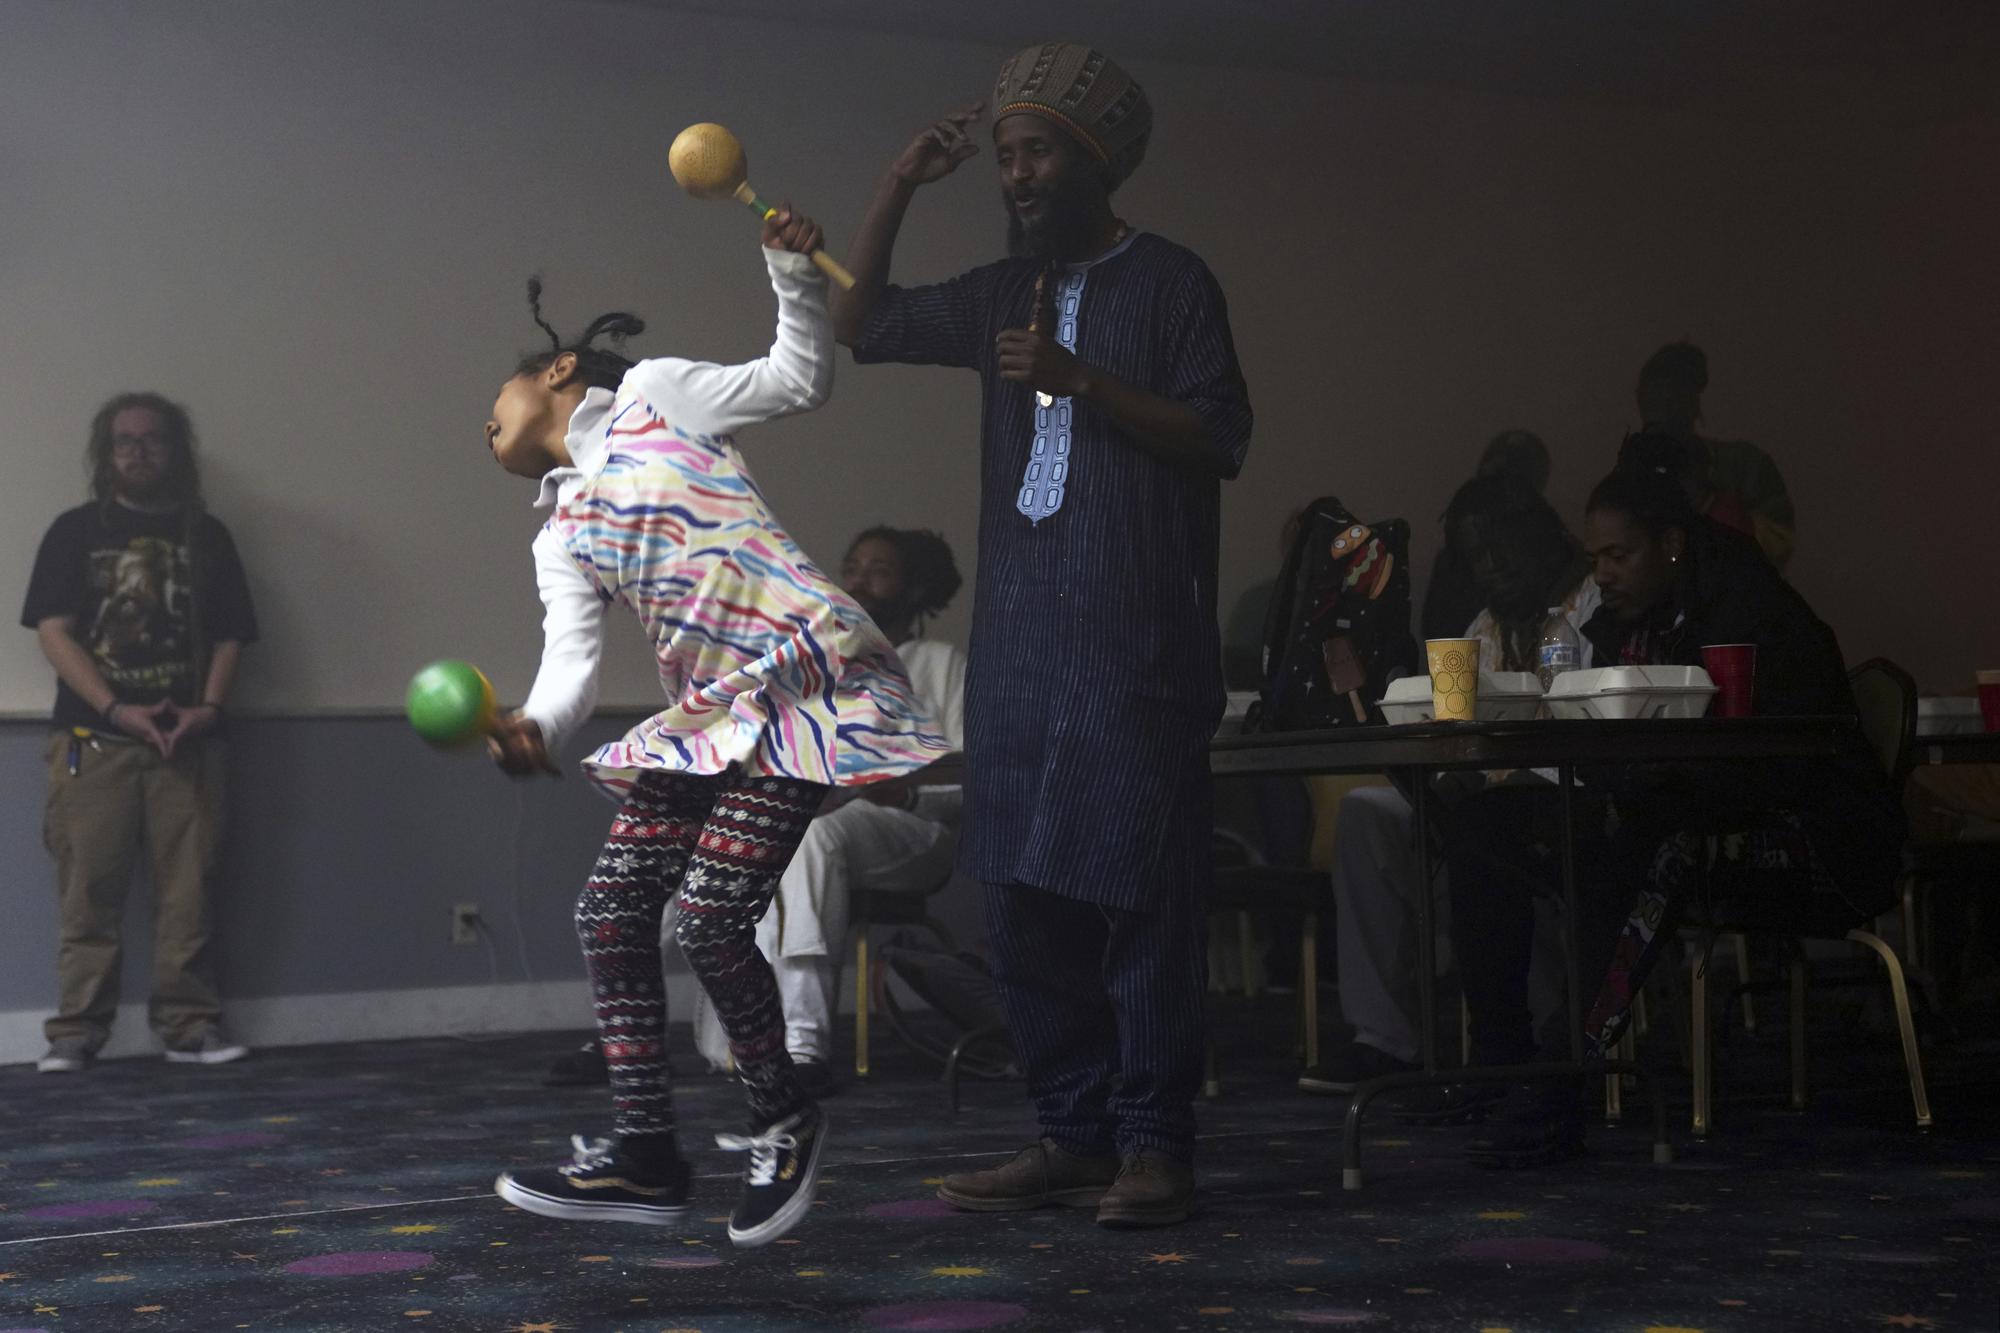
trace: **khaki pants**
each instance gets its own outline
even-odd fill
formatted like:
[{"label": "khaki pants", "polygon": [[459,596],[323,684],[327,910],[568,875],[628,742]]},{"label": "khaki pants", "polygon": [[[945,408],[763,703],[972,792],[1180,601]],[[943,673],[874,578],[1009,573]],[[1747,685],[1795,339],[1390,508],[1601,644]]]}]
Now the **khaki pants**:
[{"label": "khaki pants", "polygon": [[105,739],[82,745],[76,775],[69,772],[70,733],[54,732],[48,743],[49,796],[44,819],[44,840],[56,863],[60,898],[59,1009],[45,1025],[47,1039],[82,1038],[94,1052],[106,1041],[119,1001],[122,919],[142,841],[148,858],[155,892],[156,923],[150,1025],[168,1046],[189,1044],[220,1017],[220,1000],[207,963],[211,933],[210,884],[216,864],[223,804],[224,752],[220,742],[193,742],[169,761],[145,744]]}]

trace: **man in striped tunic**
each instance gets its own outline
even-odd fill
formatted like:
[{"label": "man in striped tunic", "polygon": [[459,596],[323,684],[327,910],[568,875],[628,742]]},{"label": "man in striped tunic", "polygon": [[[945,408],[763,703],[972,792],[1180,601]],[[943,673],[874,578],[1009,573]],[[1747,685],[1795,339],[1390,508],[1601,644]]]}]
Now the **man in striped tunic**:
[{"label": "man in striped tunic", "polygon": [[1028,1071],[1042,1136],[1001,1169],[947,1176],[940,1197],[970,1211],[1009,1211],[1054,1203],[1095,1207],[1104,1226],[1170,1225],[1189,1215],[1193,1191],[1194,1097],[1200,1081],[1211,801],[1205,750],[1224,706],[1215,600],[1220,483],[1241,469],[1253,420],[1218,284],[1197,255],[1118,219],[1110,195],[1143,158],[1152,122],[1147,98],[1125,71],[1087,47],[1053,44],[1027,48],[1003,65],[995,90],[993,141],[1009,223],[1010,257],[930,287],[887,285],[893,242],[916,188],[945,178],[979,150],[969,135],[981,106],[954,113],[916,136],[883,178],[850,255],[857,285],[836,303],[836,330],[857,358],[973,369],[982,377],[980,554],[967,686],[964,866],[986,884],[987,924],[1000,995]]}]

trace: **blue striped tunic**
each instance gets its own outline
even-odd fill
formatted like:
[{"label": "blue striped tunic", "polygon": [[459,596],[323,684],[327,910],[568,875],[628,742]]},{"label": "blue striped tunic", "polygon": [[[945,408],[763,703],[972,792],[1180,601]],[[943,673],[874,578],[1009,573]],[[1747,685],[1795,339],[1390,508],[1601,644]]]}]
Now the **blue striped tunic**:
[{"label": "blue striped tunic", "polygon": [[[1029,326],[1038,263],[1012,258],[931,286],[886,289],[853,349],[856,361],[943,365],[975,370],[982,380],[981,505],[976,594],[967,681],[964,868],[987,883],[1020,883],[1110,907],[1145,910],[1161,893],[1206,883],[1210,833],[1206,748],[1224,705],[1216,606],[1220,489],[1218,477],[1192,474],[1137,446],[1087,401],[1075,403],[1064,497],[1054,514],[1033,522],[1018,509],[1036,432],[1034,393],[999,376],[994,342],[1002,330]],[[1236,476],[1247,450],[1253,420],[1219,285],[1197,255],[1160,237],[1138,232],[1090,265],[1076,313],[1075,350],[1081,360],[1129,383],[1184,403],[1202,417],[1224,475]]]}]

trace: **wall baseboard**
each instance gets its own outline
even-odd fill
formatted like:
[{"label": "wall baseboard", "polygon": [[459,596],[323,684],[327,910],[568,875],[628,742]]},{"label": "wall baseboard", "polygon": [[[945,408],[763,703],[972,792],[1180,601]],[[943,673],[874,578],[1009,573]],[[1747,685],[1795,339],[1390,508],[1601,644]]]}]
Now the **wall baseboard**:
[{"label": "wall baseboard", "polygon": [[[225,1016],[230,1035],[254,1048],[391,1039],[573,1029],[581,1032],[592,1027],[590,985],[584,979],[558,981],[269,997],[226,1001]],[[0,1065],[35,1061],[47,1047],[42,1031],[47,1010],[0,1011]],[[121,1004],[110,1039],[99,1058],[158,1056],[162,1047],[148,1028],[144,1003]],[[697,984],[690,973],[667,976],[669,1013],[683,1023],[692,1017]]]}]

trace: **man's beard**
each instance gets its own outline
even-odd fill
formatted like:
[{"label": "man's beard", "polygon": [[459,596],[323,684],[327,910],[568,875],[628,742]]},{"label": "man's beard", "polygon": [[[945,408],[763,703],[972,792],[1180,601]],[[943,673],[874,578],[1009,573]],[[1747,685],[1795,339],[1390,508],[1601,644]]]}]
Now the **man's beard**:
[{"label": "man's beard", "polygon": [[1053,190],[1043,196],[1042,219],[1031,225],[1024,222],[1016,209],[1012,194],[1003,188],[1002,195],[1008,218],[1007,241],[1009,256],[1039,260],[1075,261],[1086,257],[1093,238],[1093,219],[1077,188],[1073,185]]},{"label": "man's beard", "polygon": [[880,630],[896,625],[913,614],[908,598],[901,596],[886,600],[849,593]]},{"label": "man's beard", "polygon": [[133,505],[150,506],[165,503],[173,498],[173,479],[168,469],[161,468],[134,476],[119,472],[113,473],[112,490],[117,498]]}]

